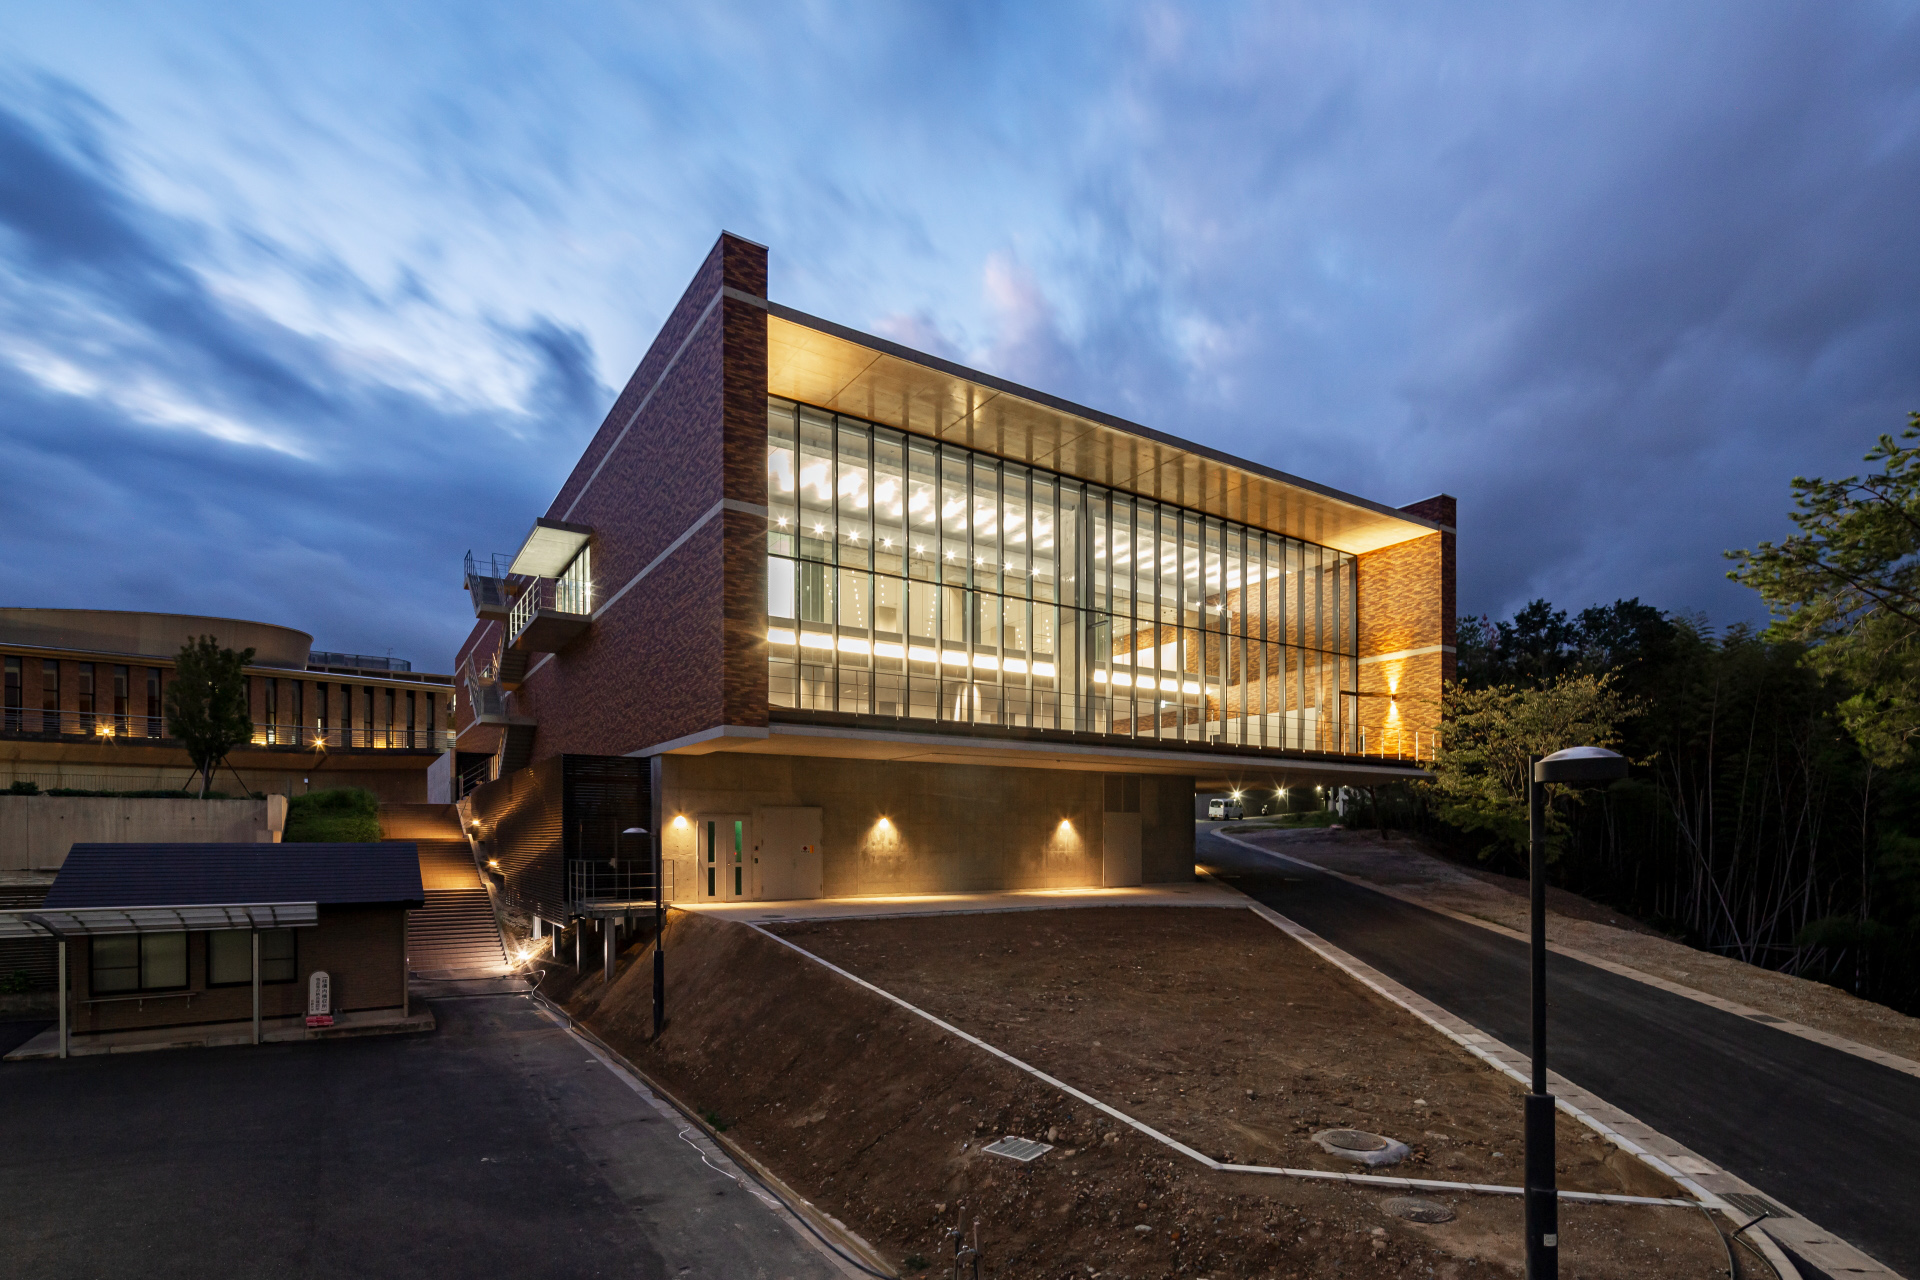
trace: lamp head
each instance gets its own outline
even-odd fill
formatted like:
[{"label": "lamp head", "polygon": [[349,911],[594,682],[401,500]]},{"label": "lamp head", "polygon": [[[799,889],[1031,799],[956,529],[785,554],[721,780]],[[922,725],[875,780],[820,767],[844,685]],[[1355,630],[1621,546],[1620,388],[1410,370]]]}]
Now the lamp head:
[{"label": "lamp head", "polygon": [[1534,782],[1579,785],[1600,785],[1624,778],[1627,774],[1627,760],[1617,753],[1600,747],[1580,746],[1556,752],[1536,762],[1533,774]]},{"label": "lamp head", "polygon": [[623,829],[622,835],[643,835],[648,834],[647,829],[638,827]]}]

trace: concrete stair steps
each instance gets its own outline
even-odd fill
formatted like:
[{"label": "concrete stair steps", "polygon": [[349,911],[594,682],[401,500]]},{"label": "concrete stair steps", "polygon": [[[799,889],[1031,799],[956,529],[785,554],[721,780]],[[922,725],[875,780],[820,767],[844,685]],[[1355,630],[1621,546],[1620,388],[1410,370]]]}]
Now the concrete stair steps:
[{"label": "concrete stair steps", "polygon": [[489,895],[481,882],[466,840],[418,840],[424,889],[424,907],[409,913],[409,971],[416,974],[476,973],[491,976],[510,972]]},{"label": "concrete stair steps", "polygon": [[423,884],[428,890],[483,889],[469,843],[464,839],[420,840],[415,841],[420,863]]},{"label": "concrete stair steps", "polygon": [[454,805],[382,803],[378,815],[383,840],[448,840],[461,838],[461,828],[457,809]]}]

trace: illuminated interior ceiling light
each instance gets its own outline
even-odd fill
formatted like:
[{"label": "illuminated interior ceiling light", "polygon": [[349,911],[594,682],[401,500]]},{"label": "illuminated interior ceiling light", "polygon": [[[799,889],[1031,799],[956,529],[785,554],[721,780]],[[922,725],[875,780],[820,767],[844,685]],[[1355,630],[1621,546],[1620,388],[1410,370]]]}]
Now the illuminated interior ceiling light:
[{"label": "illuminated interior ceiling light", "polygon": [[819,534],[824,532],[824,526],[822,523],[816,522],[813,528],[815,533]]},{"label": "illuminated interior ceiling light", "polygon": [[914,544],[913,549],[915,553],[924,553],[924,544]]},{"label": "illuminated interior ceiling light", "polygon": [[891,548],[893,545],[891,538],[883,538],[883,548]]},{"label": "illuminated interior ceiling light", "polygon": [[786,528],[789,522],[787,517],[782,516],[778,518],[777,523],[779,528]]},{"label": "illuminated interior ceiling light", "polygon": [[848,535],[850,542],[857,542],[859,538],[859,532],[856,530],[851,530]]},{"label": "illuminated interior ceiling light", "polygon": [[955,553],[949,549],[945,554],[945,558],[950,561],[954,559]]},{"label": "illuminated interior ceiling light", "polygon": [[975,557],[974,563],[977,567],[983,565],[983,559],[979,557]]}]

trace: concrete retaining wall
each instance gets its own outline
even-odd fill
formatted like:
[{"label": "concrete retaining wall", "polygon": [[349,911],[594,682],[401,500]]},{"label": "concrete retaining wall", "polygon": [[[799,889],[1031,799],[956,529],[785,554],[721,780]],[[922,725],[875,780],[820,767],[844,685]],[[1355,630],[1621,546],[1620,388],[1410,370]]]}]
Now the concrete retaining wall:
[{"label": "concrete retaining wall", "polygon": [[1193,779],[1137,775],[1116,806],[1129,812],[1108,814],[1111,774],[1062,770],[717,753],[663,758],[662,810],[664,853],[673,865],[675,900],[696,897],[693,824],[704,816],[751,818],[758,807],[815,805],[822,810],[822,891],[827,896],[1100,886],[1108,824],[1137,830],[1141,880],[1146,883],[1192,880],[1194,873]]},{"label": "concrete retaining wall", "polygon": [[185,842],[217,843],[278,841],[285,824],[286,797],[270,796],[261,800],[220,800],[0,795],[0,870],[53,870],[59,868],[74,843]]}]

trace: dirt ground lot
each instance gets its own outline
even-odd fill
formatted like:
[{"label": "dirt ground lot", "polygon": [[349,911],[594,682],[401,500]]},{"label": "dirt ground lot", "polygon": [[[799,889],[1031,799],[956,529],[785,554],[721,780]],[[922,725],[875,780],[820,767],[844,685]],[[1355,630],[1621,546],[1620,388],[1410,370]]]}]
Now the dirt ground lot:
[{"label": "dirt ground lot", "polygon": [[[958,1216],[980,1220],[987,1275],[996,1277],[1473,1276],[1519,1274],[1520,1202],[1505,1197],[1443,1196],[1459,1216],[1446,1225],[1409,1224],[1382,1212],[1388,1192],[1274,1177],[1215,1173],[741,925],[674,912],[667,937],[670,1024],[659,1042],[649,1040],[649,961],[630,955],[611,989],[594,973],[553,988],[582,1020],[810,1200],[850,1225],[908,1276],[940,1261],[942,1229]],[[1323,964],[1248,912],[1191,908],[1077,910],[786,925],[792,940],[1217,1155],[1335,1168],[1302,1140],[1313,1128],[1356,1125],[1404,1137],[1418,1154],[1399,1168],[1417,1177],[1518,1181],[1518,1102],[1500,1077]],[[1698,1210],[1567,1204],[1562,1205],[1563,1274],[1606,1278],[1726,1275],[1725,1247]],[[1562,1128],[1566,1184],[1659,1193],[1661,1179],[1632,1165],[1616,1169],[1581,1131]],[[981,1146],[1009,1132],[1050,1139],[1057,1149],[1027,1166],[982,1153]]]},{"label": "dirt ground lot", "polygon": [[[1415,1177],[1516,1186],[1520,1180],[1522,1089],[1248,911],[1147,908],[1113,908],[783,926],[779,934],[1222,1161],[1355,1172],[1356,1166],[1324,1152],[1309,1135],[1328,1128],[1356,1128],[1400,1139],[1414,1154],[1394,1171]],[[1667,1197],[1685,1194],[1669,1180],[1563,1113],[1557,1123],[1558,1176],[1563,1189]]]},{"label": "dirt ground lot", "polygon": [[[1557,889],[1550,892],[1549,937],[1552,942],[1787,1019],[1920,1061],[1920,1021],[1835,988],[1689,947],[1603,905]],[[1277,831],[1235,827],[1227,833],[1332,870],[1405,893],[1431,905],[1523,931],[1527,928],[1526,881],[1450,863],[1425,849],[1418,840],[1395,833],[1384,839],[1371,831]]]}]

